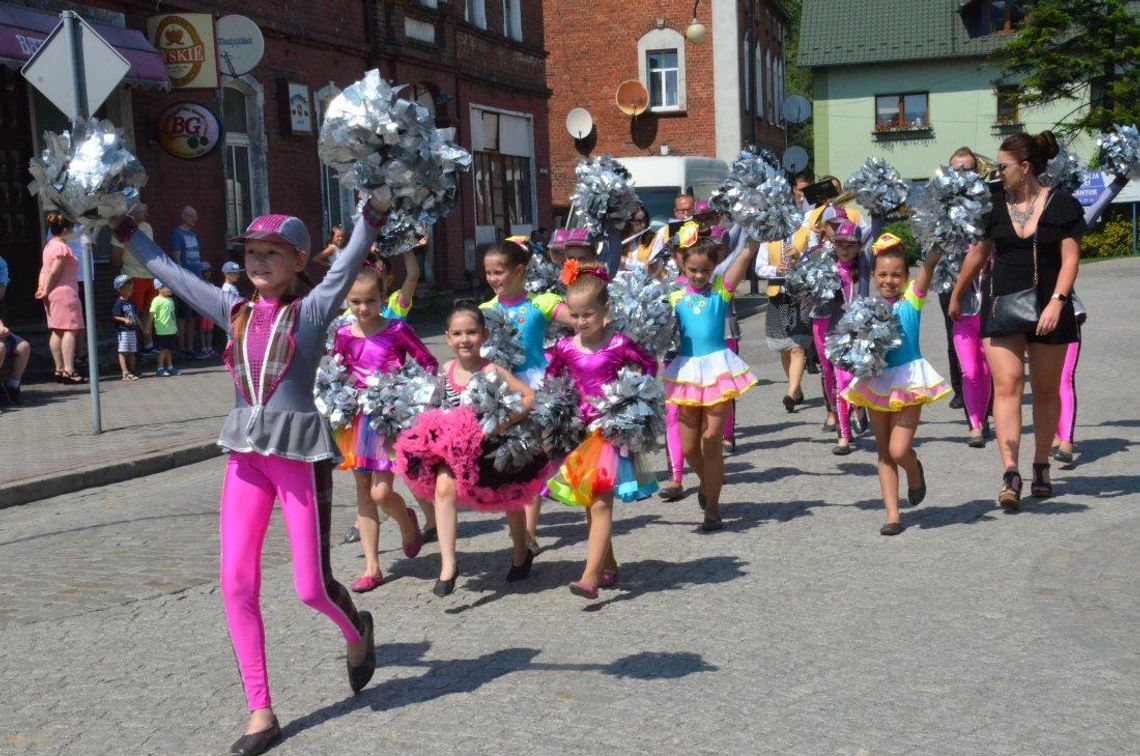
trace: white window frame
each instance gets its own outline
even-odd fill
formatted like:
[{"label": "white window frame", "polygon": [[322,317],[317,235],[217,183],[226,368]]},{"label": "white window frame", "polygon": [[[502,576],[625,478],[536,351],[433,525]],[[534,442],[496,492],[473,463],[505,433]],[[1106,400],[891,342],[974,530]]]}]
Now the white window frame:
[{"label": "white window frame", "polygon": [[485,0],[465,0],[464,19],[470,24],[481,29],[486,29],[487,25],[485,9]]},{"label": "white window frame", "polygon": [[[353,218],[356,212],[356,205],[354,193],[339,182],[336,172],[319,160],[322,209],[322,236],[328,239],[333,223],[331,209],[335,199],[347,235],[351,235]],[[318,132],[328,103],[342,90],[332,81],[313,93],[313,110]],[[330,197],[329,186],[337,186],[337,198]]]},{"label": "white window frame", "polygon": [[521,7],[520,0],[502,0],[502,4],[504,24],[503,32],[506,37],[515,41],[521,42],[523,38],[522,28]]},{"label": "white window frame", "polygon": [[[648,50],[646,54],[647,88],[649,92],[650,110],[655,112],[679,110],[679,84],[680,74],[679,67],[671,67],[665,66],[653,68],[649,60],[653,55],[665,55],[672,54],[679,58],[677,49],[668,49]],[[670,103],[667,82],[669,72],[675,73],[678,81],[676,94],[678,100]],[[660,104],[653,105],[655,93]]]},{"label": "white window frame", "polygon": [[640,81],[649,91],[651,85],[648,67],[648,53],[652,51],[675,50],[677,55],[677,75],[678,79],[677,90],[678,100],[676,106],[652,108],[653,112],[683,112],[687,110],[686,63],[685,39],[680,32],[669,28],[655,28],[638,38],[637,47]]},{"label": "white window frame", "polygon": [[[218,91],[219,105],[224,106],[224,89],[229,88],[241,93],[245,96],[247,133],[242,135],[225,132],[223,112],[223,164],[228,163],[230,146],[244,147],[248,149],[250,192],[250,211],[253,218],[268,213],[268,154],[264,120],[265,102],[263,86],[253,77],[247,74],[239,77],[222,76],[222,86]],[[223,168],[223,181],[228,181]]]}]

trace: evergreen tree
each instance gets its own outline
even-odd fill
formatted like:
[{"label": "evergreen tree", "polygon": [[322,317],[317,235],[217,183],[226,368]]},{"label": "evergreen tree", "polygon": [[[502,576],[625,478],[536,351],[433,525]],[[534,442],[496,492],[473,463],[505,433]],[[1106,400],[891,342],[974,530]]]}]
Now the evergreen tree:
[{"label": "evergreen tree", "polygon": [[[1140,55],[1140,2],[1125,0],[1037,0],[1028,6],[1027,16],[1008,42],[999,49],[1003,76],[1019,83],[1018,103],[1030,107],[1076,98],[1083,105],[1066,116],[1058,126],[1059,131],[1100,133],[1109,129],[1114,123],[1128,124],[1140,122],[1140,69],[1136,66]],[[1091,103],[1087,110],[1082,103]]]}]

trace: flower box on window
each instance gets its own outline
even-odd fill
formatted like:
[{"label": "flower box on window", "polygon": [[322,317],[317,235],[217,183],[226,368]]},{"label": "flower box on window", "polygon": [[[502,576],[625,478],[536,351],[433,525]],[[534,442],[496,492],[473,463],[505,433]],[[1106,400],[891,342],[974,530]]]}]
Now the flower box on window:
[{"label": "flower box on window", "polygon": [[933,138],[933,126],[929,123],[896,123],[878,123],[874,125],[873,136],[877,139],[883,140],[890,139]]}]

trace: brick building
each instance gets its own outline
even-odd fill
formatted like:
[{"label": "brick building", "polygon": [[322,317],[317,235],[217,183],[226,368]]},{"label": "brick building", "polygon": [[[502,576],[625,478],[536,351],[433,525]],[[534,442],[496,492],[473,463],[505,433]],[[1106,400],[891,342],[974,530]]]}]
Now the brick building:
[{"label": "brick building", "polygon": [[[708,0],[697,4],[697,19],[708,29],[707,38],[694,44],[684,35],[693,17],[691,5],[650,0],[597,0],[589,4],[572,0],[550,0],[545,4],[549,30],[547,78],[553,93],[550,110],[551,167],[555,212],[563,210],[573,189],[575,165],[583,155],[607,153],[620,157],[667,154],[712,157],[731,162],[743,145],[753,143],[783,152],[786,137],[777,109],[783,97],[784,40],[791,18],[777,0]],[[629,79],[639,80],[650,93],[649,109],[634,119],[619,111],[614,97],[619,83]],[[564,128],[570,109],[583,107],[593,116],[594,132],[577,141]]]},{"label": "brick building", "polygon": [[[336,93],[376,66],[386,78],[409,86],[404,93],[433,111],[441,124],[457,126],[457,141],[476,154],[476,169],[462,179],[459,207],[434,229],[425,264],[427,279],[443,289],[465,288],[475,279],[475,243],[549,222],[549,186],[542,6],[539,2],[386,2],[378,0],[289,4],[285,14],[274,0],[162,3],[159,13],[241,14],[252,20],[264,35],[264,57],[249,73],[232,77],[221,64],[218,89],[167,89],[159,54],[146,43],[147,18],[155,14],[154,2],[91,0],[83,5],[55,0],[0,1],[0,33],[21,32],[30,56],[46,32],[34,29],[36,12],[49,31],[61,9],[70,7],[105,34],[131,35],[139,59],[159,60],[159,74],[149,79],[134,77],[134,69],[100,114],[122,128],[148,172],[149,182],[143,193],[158,240],[166,246],[184,204],[197,207],[203,257],[218,265],[236,253],[225,242],[254,216],[271,210],[298,215],[308,226],[316,247],[322,246],[332,225],[350,222],[353,200],[317,158],[317,136],[322,111]],[[26,194],[28,157],[40,149],[42,131],[64,128],[63,116],[19,77],[20,56],[13,54],[0,61],[2,109],[14,115],[0,123],[0,153],[15,157],[0,164],[0,188],[10,200],[0,212],[0,242],[14,278],[4,307],[7,323],[33,335],[44,327],[42,310],[32,297],[39,268],[44,225],[37,203]],[[185,101],[208,107],[219,120],[220,145],[195,160],[172,157],[157,143],[155,122],[166,108]],[[103,316],[112,300],[109,237],[105,231],[95,242],[97,312],[104,337],[111,331]],[[312,121],[309,130],[295,128],[291,117],[298,99]]]}]

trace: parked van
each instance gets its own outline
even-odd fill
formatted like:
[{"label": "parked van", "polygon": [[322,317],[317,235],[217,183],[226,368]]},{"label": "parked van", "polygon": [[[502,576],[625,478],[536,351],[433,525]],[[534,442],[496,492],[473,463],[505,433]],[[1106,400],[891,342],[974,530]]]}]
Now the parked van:
[{"label": "parked van", "polygon": [[674,201],[679,194],[689,193],[699,200],[708,198],[713,190],[728,176],[729,166],[722,160],[704,157],[680,156],[638,156],[615,158],[630,171],[639,197],[648,210],[651,219],[666,221],[672,218]]}]

